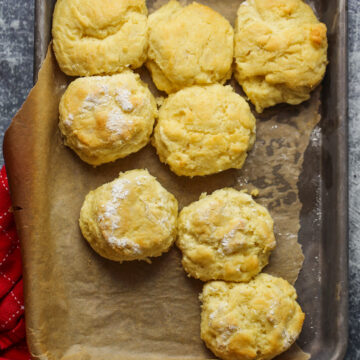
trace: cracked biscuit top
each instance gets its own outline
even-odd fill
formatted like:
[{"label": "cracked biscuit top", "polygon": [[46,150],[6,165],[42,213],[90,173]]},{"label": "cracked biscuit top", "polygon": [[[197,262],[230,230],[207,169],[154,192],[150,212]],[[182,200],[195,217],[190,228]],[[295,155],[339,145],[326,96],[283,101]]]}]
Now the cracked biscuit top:
[{"label": "cracked biscuit top", "polygon": [[236,67],[235,76],[248,97],[255,106],[257,111],[261,112],[266,108],[280,103],[297,104],[309,99],[311,91],[320,83],[324,76],[327,64],[327,39],[326,34],[327,30],[325,24],[319,22],[310,6],[299,0],[247,0],[241,4],[238,10],[235,31],[235,63]]},{"label": "cracked biscuit top", "polygon": [[182,264],[189,276],[205,281],[218,280],[246,282],[258,274],[268,263],[269,257],[276,244],[273,229],[273,221],[267,209],[255,202],[250,195],[231,188],[218,190],[209,196],[204,195],[197,201],[184,208],[180,213],[178,223],[178,232],[177,245],[182,251]]},{"label": "cracked biscuit top", "polygon": [[189,87],[169,96],[164,102],[159,111],[159,116],[152,143],[156,148],[161,161],[168,164],[173,172],[179,175],[192,176],[213,174],[231,168],[241,168],[255,140],[255,132],[256,122],[246,101],[239,95],[234,92],[231,86],[225,86],[217,84],[206,86],[197,86]]},{"label": "cracked biscuit top", "polygon": [[233,29],[228,21],[218,13],[208,7],[195,2],[183,8],[176,0],[171,1],[149,16],[149,44],[148,59],[146,65],[150,71],[154,82],[158,89],[170,93],[177,91],[187,86],[209,84],[218,82],[223,83],[231,77],[231,67],[233,59]]},{"label": "cracked biscuit top", "polygon": [[224,360],[269,360],[290,348],[300,334],[305,316],[296,300],[297,296],[296,289],[284,279],[266,274],[261,274],[248,283],[232,283],[217,281],[208,282],[204,287],[200,298],[202,302],[201,325],[201,337],[209,349],[213,351],[215,355]]},{"label": "cracked biscuit top", "polygon": [[58,0],[54,10],[52,34],[54,51],[61,70],[66,74],[72,76],[85,76],[117,73],[129,67],[134,68],[140,67],[145,62],[148,43],[147,10],[145,0]]},{"label": "cracked biscuit top", "polygon": [[96,166],[105,163],[111,162],[124,157],[139,150],[149,142],[157,112],[157,108],[155,100],[148,88],[140,79],[139,75],[134,73],[130,69],[121,73],[110,76],[96,76],[77,79],[70,84],[62,97],[59,108],[60,116],[59,126],[65,140],[65,144],[75,151],[82,160]]}]

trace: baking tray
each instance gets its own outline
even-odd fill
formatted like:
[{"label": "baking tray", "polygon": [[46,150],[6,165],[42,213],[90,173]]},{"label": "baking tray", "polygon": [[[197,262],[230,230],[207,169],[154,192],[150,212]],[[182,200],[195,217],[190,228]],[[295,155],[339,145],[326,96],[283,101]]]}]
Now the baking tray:
[{"label": "baking tray", "polygon": [[[301,227],[298,240],[302,244],[305,257],[304,265],[296,284],[300,302],[307,316],[301,336],[298,341],[303,350],[310,353],[315,360],[343,360],[346,350],[348,333],[347,327],[348,319],[348,252],[347,182],[348,176],[347,145],[347,0],[316,0],[311,2],[318,15],[328,28],[329,52],[329,64],[322,88],[321,122],[314,132],[305,154],[303,169],[298,183],[300,199],[303,205],[301,213]],[[35,0],[35,37],[34,80],[45,56],[51,37],[50,33],[52,13],[55,0]]]}]

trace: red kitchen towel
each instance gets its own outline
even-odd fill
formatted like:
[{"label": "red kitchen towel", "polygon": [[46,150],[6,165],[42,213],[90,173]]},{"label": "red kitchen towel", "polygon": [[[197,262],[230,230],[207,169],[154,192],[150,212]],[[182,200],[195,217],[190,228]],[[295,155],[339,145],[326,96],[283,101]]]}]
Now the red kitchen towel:
[{"label": "red kitchen towel", "polygon": [[0,170],[0,360],[27,360],[31,358],[26,345],[25,336],[24,304],[23,295],[22,269],[19,240],[17,236],[13,215],[11,209],[11,201],[9,192],[8,183],[5,167]]}]

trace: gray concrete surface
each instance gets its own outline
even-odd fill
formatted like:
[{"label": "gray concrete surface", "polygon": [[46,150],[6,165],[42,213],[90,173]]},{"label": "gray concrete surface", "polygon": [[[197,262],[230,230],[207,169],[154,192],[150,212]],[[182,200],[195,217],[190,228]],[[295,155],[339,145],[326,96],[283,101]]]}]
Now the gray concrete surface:
[{"label": "gray concrete surface", "polygon": [[[349,276],[350,282],[350,304],[349,345],[346,360],[360,360],[360,0],[348,0],[349,14],[349,132],[350,136],[349,143],[349,150],[350,158],[349,162],[350,204],[349,208],[350,220],[350,272]],[[20,107],[32,85],[33,63],[33,43],[34,7],[33,0],[24,0],[20,1],[0,0],[0,139],[2,139],[4,132],[13,116]],[[3,162],[1,152],[0,154],[0,166]]]},{"label": "gray concrete surface", "polygon": [[[34,1],[30,0],[16,1],[0,0],[0,135],[1,139],[12,118],[23,102],[27,95],[32,85],[33,73],[33,58],[34,16]],[[0,159],[2,164],[2,150],[1,148]]]},{"label": "gray concrete surface", "polygon": [[349,343],[347,360],[356,360],[360,359],[360,0],[348,0],[349,39],[348,37],[349,54],[349,154],[349,232],[350,236],[349,241],[349,279],[350,283],[349,306],[349,314],[350,318],[349,331]]}]

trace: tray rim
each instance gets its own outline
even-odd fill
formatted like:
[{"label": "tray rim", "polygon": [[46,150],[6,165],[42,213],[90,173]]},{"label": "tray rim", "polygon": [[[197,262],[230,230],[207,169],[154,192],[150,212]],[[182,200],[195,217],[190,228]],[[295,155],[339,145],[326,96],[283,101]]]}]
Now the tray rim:
[{"label": "tray rim", "polygon": [[[340,100],[338,104],[338,114],[339,120],[342,124],[337,130],[337,134],[339,146],[336,150],[337,158],[336,167],[335,171],[339,174],[337,188],[337,210],[340,215],[338,218],[338,239],[340,251],[337,265],[341,270],[339,273],[338,281],[342,286],[342,294],[339,304],[339,311],[341,319],[337,327],[337,332],[339,341],[335,344],[333,355],[330,360],[340,360],[345,358],[348,344],[348,242],[349,235],[348,224],[348,166],[348,69],[348,0],[335,0],[338,2],[339,18],[338,31],[339,43],[343,45],[338,47],[338,55],[343,61],[338,64],[337,68],[339,78],[347,80],[338,83],[340,96]],[[34,85],[36,82],[38,72],[46,55],[48,47],[51,41],[51,35],[46,29],[45,16],[43,4],[49,5],[49,0],[35,0],[34,44]]]}]

